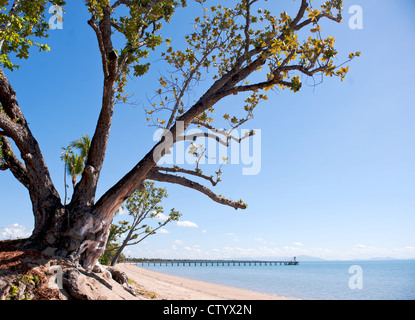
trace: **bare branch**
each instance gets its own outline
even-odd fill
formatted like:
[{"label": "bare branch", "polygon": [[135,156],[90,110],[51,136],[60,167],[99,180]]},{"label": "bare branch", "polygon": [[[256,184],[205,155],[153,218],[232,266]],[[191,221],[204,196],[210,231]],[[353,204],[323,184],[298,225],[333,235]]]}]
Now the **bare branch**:
[{"label": "bare branch", "polygon": [[[238,143],[245,139],[249,137],[249,135],[245,135],[244,137],[238,138],[232,135],[232,131],[247,121],[249,119],[245,119],[232,128],[229,132],[225,129],[217,129],[208,123],[197,119],[193,119],[191,123],[200,126],[202,126],[212,131],[215,134],[209,133],[194,133],[190,135],[186,136],[182,138],[178,137],[177,141],[185,140],[187,141],[194,140],[198,137],[203,137],[215,139],[218,142],[225,146],[229,147],[229,140],[232,140]],[[226,141],[225,141],[217,135],[222,135],[226,137]]]},{"label": "bare branch", "polygon": [[326,65],[322,66],[318,68],[310,70],[311,69],[298,65],[293,65],[291,66],[286,66],[281,68],[280,71],[285,71],[296,70],[301,72],[302,73],[307,75],[308,76],[312,76],[317,73],[320,72],[324,71],[329,67]]},{"label": "bare branch", "polygon": [[4,136],[0,136],[0,142],[2,143],[3,153],[5,164],[2,166],[0,166],[0,170],[5,170],[10,169],[10,170],[18,181],[22,183],[28,190],[30,186],[29,179],[27,175],[27,171],[24,165],[15,155],[12,149],[12,147],[8,139]]},{"label": "bare branch", "polygon": [[99,49],[101,54],[103,71],[106,77],[109,73],[108,68],[108,64],[106,56],[104,43],[103,41],[102,34],[95,22],[96,21],[96,17],[94,11],[90,20],[88,20],[88,23],[94,31],[96,35],[98,41]]},{"label": "bare branch", "polygon": [[[199,71],[199,70],[203,64],[208,58],[213,51],[217,49],[217,47],[213,45],[210,49],[205,52],[204,53],[203,57],[199,60],[198,61],[196,65],[189,73],[189,75],[185,81],[176,100],[175,104],[168,122],[166,126],[166,128],[170,128],[173,123],[175,116],[180,105],[181,100],[188,89],[194,77]],[[217,34],[217,38],[221,37]]]},{"label": "bare branch", "polygon": [[178,172],[187,174],[199,177],[204,179],[208,181],[213,185],[211,186],[217,186],[215,185],[219,182],[217,180],[215,181],[212,176],[207,176],[199,172],[182,168],[175,166],[173,168],[156,166],[153,170],[158,171],[162,171],[178,173]]},{"label": "bare branch", "polygon": [[295,27],[303,17],[308,6],[307,0],[302,0],[302,3],[298,13],[295,19],[294,19],[290,25],[290,28],[295,28]]},{"label": "bare branch", "polygon": [[222,140],[219,136],[209,133],[200,132],[196,133],[193,133],[193,134],[180,137],[178,137],[176,141],[194,141],[199,137],[210,138],[215,140],[221,144],[227,147],[229,146],[228,140],[226,141]]},{"label": "bare branch", "polygon": [[247,205],[240,201],[236,202],[222,197],[218,195],[213,192],[208,188],[198,183],[185,178],[180,176],[176,176],[168,174],[164,174],[153,170],[147,174],[147,179],[163,182],[178,184],[198,191],[206,195],[214,201],[221,204],[230,206],[236,209],[245,209]]}]

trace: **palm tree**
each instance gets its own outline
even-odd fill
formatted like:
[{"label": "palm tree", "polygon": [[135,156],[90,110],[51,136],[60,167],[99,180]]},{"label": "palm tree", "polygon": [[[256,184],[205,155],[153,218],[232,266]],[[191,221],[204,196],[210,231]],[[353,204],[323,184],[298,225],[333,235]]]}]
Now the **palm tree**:
[{"label": "palm tree", "polygon": [[83,158],[79,155],[72,154],[72,155],[68,157],[67,162],[67,172],[70,177],[71,175],[73,188],[75,188],[77,177],[83,173],[84,169],[84,163]]},{"label": "palm tree", "polygon": [[88,135],[84,135],[79,139],[74,141],[70,144],[69,148],[73,148],[78,150],[80,154],[76,154],[72,153],[69,157],[66,158],[67,168],[67,172],[72,178],[73,189],[75,188],[77,177],[83,173],[85,167],[85,163],[90,149],[91,141]]},{"label": "palm tree", "polygon": [[80,157],[84,160],[84,164],[85,163],[87,159],[86,159],[90,149],[91,141],[88,135],[83,135],[82,137],[75,141],[71,142],[70,147],[77,149],[80,151]]}]

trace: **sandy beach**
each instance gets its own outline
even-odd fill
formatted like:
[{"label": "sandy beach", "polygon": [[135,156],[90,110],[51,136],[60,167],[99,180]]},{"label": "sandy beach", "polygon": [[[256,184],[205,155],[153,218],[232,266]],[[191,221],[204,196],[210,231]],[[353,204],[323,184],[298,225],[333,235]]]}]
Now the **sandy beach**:
[{"label": "sandy beach", "polygon": [[144,290],[154,294],[153,298],[158,299],[181,300],[287,300],[288,298],[256,292],[200,281],[165,274],[147,270],[132,264],[117,264],[117,269],[126,273],[129,279]]}]

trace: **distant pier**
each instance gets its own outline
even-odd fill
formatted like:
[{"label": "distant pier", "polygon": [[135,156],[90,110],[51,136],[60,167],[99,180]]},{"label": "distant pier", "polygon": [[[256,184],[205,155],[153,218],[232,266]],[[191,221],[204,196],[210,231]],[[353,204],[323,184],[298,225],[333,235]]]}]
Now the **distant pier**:
[{"label": "distant pier", "polygon": [[174,266],[174,265],[178,266],[182,265],[183,266],[209,266],[245,266],[280,265],[297,265],[300,263],[296,259],[287,261],[274,261],[252,260],[196,260],[176,259],[172,260],[164,259],[145,259],[147,260],[136,261],[137,264],[145,265]]}]

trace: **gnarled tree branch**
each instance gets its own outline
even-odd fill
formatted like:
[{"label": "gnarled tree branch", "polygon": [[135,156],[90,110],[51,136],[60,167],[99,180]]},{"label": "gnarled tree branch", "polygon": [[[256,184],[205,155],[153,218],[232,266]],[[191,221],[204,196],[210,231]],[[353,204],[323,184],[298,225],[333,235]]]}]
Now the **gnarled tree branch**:
[{"label": "gnarled tree branch", "polygon": [[0,135],[0,140],[2,149],[2,153],[4,158],[4,164],[0,166],[0,170],[5,170],[9,169],[18,181],[21,182],[28,190],[30,187],[30,183],[29,179],[27,175],[27,171],[23,163],[17,158],[12,149],[12,145],[6,137]]},{"label": "gnarled tree branch", "polygon": [[151,170],[147,175],[147,179],[163,182],[178,184],[198,191],[206,195],[214,201],[221,204],[233,207],[235,209],[245,209],[247,205],[240,201],[233,201],[216,194],[206,187],[198,183],[185,178],[184,177],[161,173],[155,170]]},{"label": "gnarled tree branch", "polygon": [[219,182],[217,180],[215,181],[212,176],[207,176],[199,172],[178,167],[179,166],[174,166],[173,168],[167,167],[155,166],[153,170],[156,171],[161,171],[177,173],[183,173],[199,177],[208,181],[213,185],[211,186],[217,186],[215,185]]}]

